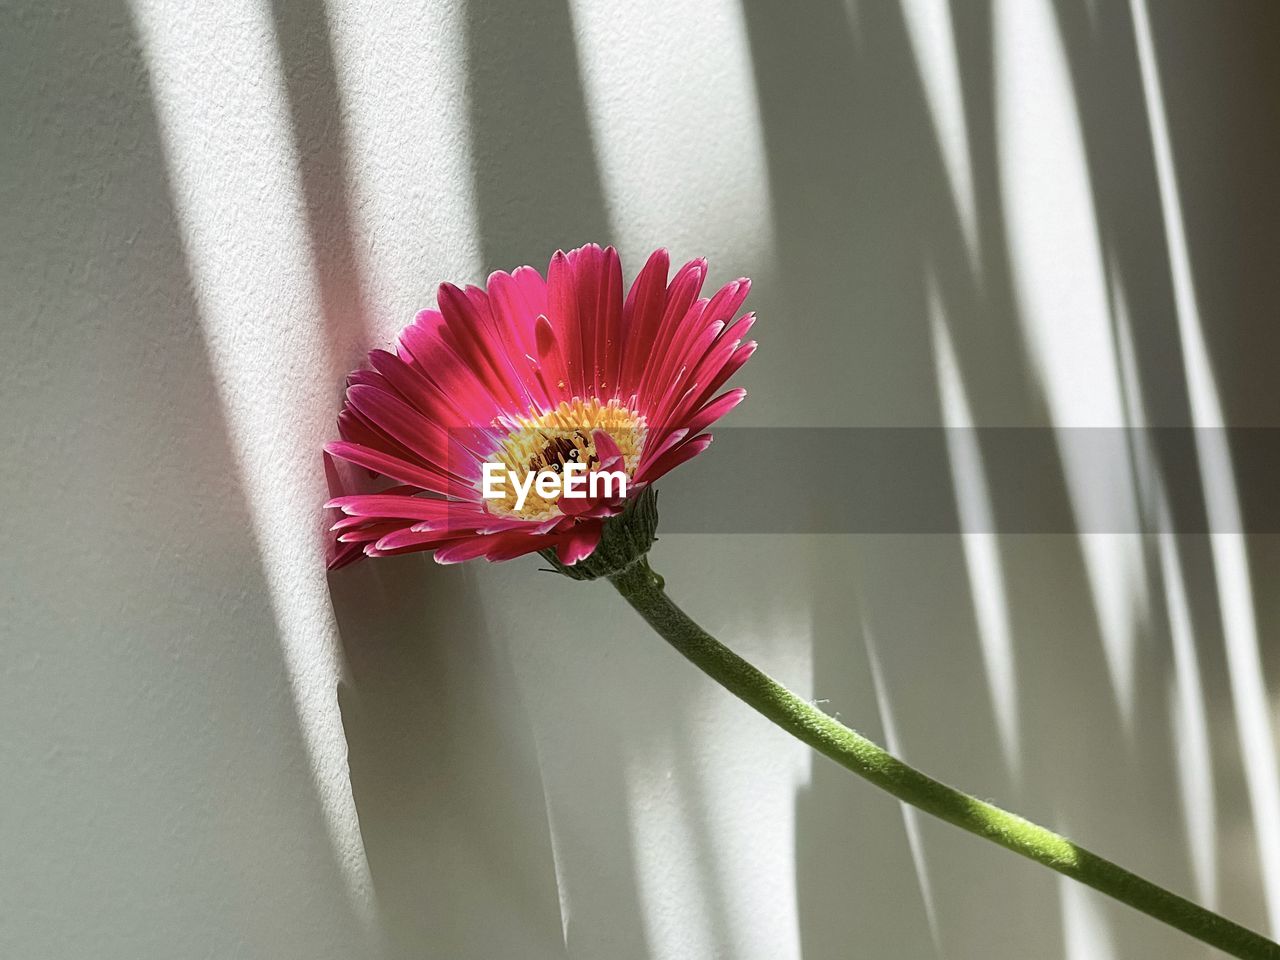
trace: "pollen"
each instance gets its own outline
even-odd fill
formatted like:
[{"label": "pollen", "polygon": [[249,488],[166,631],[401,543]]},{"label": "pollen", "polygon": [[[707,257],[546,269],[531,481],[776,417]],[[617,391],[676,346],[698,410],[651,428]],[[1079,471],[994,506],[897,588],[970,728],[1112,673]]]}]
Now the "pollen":
[{"label": "pollen", "polygon": [[[645,418],[622,405],[615,399],[602,403],[594,398],[584,400],[574,398],[545,413],[532,410],[525,416],[503,418],[510,432],[488,459],[501,464],[522,483],[528,475],[547,470],[560,473],[567,462],[580,462],[592,471],[601,464],[594,442],[594,432],[601,429],[612,437],[623,457],[623,468],[630,479],[638,465],[646,434]],[[516,492],[508,482],[502,497],[485,501],[490,513],[532,520],[546,520],[558,515],[558,495],[552,499],[541,497],[532,486],[521,509],[515,509]]]}]

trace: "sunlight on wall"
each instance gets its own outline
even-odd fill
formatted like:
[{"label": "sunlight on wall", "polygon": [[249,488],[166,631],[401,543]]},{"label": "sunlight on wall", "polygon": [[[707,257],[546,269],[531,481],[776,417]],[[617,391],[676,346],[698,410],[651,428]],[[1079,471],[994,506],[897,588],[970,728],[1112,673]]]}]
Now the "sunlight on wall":
[{"label": "sunlight on wall", "polygon": [[1173,755],[1177,768],[1183,819],[1197,900],[1208,907],[1216,906],[1218,894],[1217,857],[1217,817],[1209,725],[1186,580],[1176,535],[1171,533],[1172,521],[1165,485],[1159,471],[1157,454],[1148,435],[1138,431],[1150,426],[1139,399],[1143,394],[1125,287],[1114,263],[1110,272],[1118,356],[1126,390],[1128,423],[1135,429],[1134,461],[1137,485],[1147,505],[1148,528],[1157,531],[1154,538],[1173,658],[1173,673],[1169,697],[1170,723],[1178,746]]},{"label": "sunlight on wall", "polygon": [[988,486],[975,433],[973,418],[935,284],[930,285],[930,311],[943,423],[947,430],[947,445],[961,530],[962,544],[985,671],[1004,762],[1016,782],[1021,769],[1021,748],[1018,718],[1016,666],[1007,592]]},{"label": "sunlight on wall", "polygon": [[719,946],[706,921],[715,914],[706,900],[706,886],[698,868],[698,858],[712,856],[691,826],[687,816],[687,804],[672,768],[673,760],[650,756],[642,762],[633,761],[626,775],[627,807],[631,814],[631,841],[635,858],[636,880],[644,908],[640,910],[653,956],[714,956]]},{"label": "sunlight on wall", "polygon": [[[1049,422],[1057,428],[1123,426],[1125,414],[1113,345],[1099,233],[1075,100],[1052,7],[1046,0],[1003,0],[996,5],[994,32],[1001,187],[1009,234],[1009,254],[1019,312],[1035,369],[1044,390]],[[1079,537],[1113,690],[1127,728],[1133,721],[1136,644],[1135,618],[1147,605],[1142,547],[1135,538],[1085,533]],[[1068,494],[1080,529],[1095,529],[1105,519],[1094,512],[1102,506],[1085,498],[1082,491],[1097,487],[1098,458],[1080,455],[1077,444],[1059,444]],[[1130,518],[1138,517],[1128,472],[1110,482]]]},{"label": "sunlight on wall", "polygon": [[1074,880],[1059,876],[1056,880],[1063,920],[1065,943],[1064,960],[1116,960],[1116,950],[1106,915],[1101,906],[1100,896]]},{"label": "sunlight on wall", "polygon": [[[718,891],[720,924],[716,939],[721,953],[735,957],[802,958],[795,886],[797,829],[795,799],[800,786],[812,776],[812,764],[821,760],[793,748],[761,719],[714,687],[705,689],[720,702],[701,703],[693,710],[686,750],[690,763],[696,764],[697,777],[688,777],[685,810],[697,817],[704,864],[703,888]],[[812,675],[812,634],[799,625],[804,616],[769,616],[766,622],[747,623],[745,618],[731,629],[736,642],[748,649],[769,650],[770,669],[790,678]],[[717,730],[710,721],[724,717],[724,726]],[[691,953],[685,948],[669,955],[679,957]]]},{"label": "sunlight on wall", "polygon": [[[575,0],[571,4],[591,128],[598,154],[605,195],[616,223],[617,239],[633,256],[659,245],[672,244],[678,257],[733,249],[735,270],[746,273],[769,258],[773,247],[772,210],[761,123],[754,98],[742,96],[754,83],[743,16],[739,3],[723,0],[694,6],[670,0],[640,4],[603,4]],[[655,43],[654,23],[679,24],[680,29]]]},{"label": "sunlight on wall", "polygon": [[[943,954],[934,897],[920,829],[921,812],[908,804],[900,803],[906,837],[923,904],[932,942],[939,955]],[[861,625],[879,717],[884,730],[885,748],[897,756],[902,756],[891,700],[870,626],[864,621]]]},{"label": "sunlight on wall", "polygon": [[949,0],[903,0],[903,10],[914,55],[927,95],[930,113],[942,153],[952,196],[974,275],[981,277],[981,251],[978,243],[977,210],[971,159],[972,154],[964,106],[954,29]]},{"label": "sunlight on wall", "polygon": [[1170,697],[1170,719],[1178,747],[1175,752],[1185,827],[1198,901],[1211,908],[1216,907],[1218,900],[1217,849],[1217,815],[1210,738],[1184,572],[1179,559],[1176,536],[1161,533],[1157,539],[1169,620],[1174,663],[1173,690]]},{"label": "sunlight on wall", "polygon": [[335,2],[330,5],[339,85],[352,106],[347,120],[351,145],[351,204],[355,212],[374,313],[367,325],[387,340],[420,309],[434,305],[437,284],[444,279],[477,281],[490,270],[515,264],[485,264],[480,252],[472,155],[469,137],[461,13],[454,8],[433,9],[424,20],[423,11],[413,5]]},{"label": "sunlight on wall", "polygon": [[1259,650],[1251,574],[1241,522],[1239,500],[1225,436],[1216,429],[1226,425],[1199,313],[1172,148],[1146,0],[1131,0],[1139,63],[1147,107],[1174,291],[1174,298],[1193,425],[1203,429],[1197,436],[1197,453],[1210,529],[1216,531],[1210,535],[1232,695],[1263,875],[1267,908],[1272,933],[1280,929],[1280,779]]},{"label": "sunlight on wall", "polygon": [[[255,527],[243,533],[256,541],[263,563],[297,715],[336,860],[343,872],[354,911],[371,927],[376,909],[346,767],[346,741],[334,696],[341,669],[327,589],[316,505],[327,498],[317,454],[319,439],[330,427],[330,384],[307,373],[325,344],[310,266],[294,165],[278,160],[292,156],[278,62],[267,17],[257,3],[244,2],[234,13],[223,5],[202,15],[139,0],[133,9],[157,93],[156,105],[211,357]],[[281,365],[282,354],[298,359],[293,371]],[[241,151],[244,141],[263,145],[262,151]]]},{"label": "sunlight on wall", "polygon": [[[350,243],[369,316],[335,316],[312,253],[325,242],[311,223],[286,94],[287,71],[263,0],[236,0],[194,13],[157,0],[134,0],[218,390],[249,503],[278,631],[295,711],[335,861],[373,949],[392,911],[384,894],[379,916],[347,769],[347,739],[334,693],[344,671],[324,577],[317,505],[326,498],[317,450],[331,436],[338,381],[326,373],[359,361],[354,348],[384,344],[445,276],[461,280],[503,263],[485,263],[482,173],[500,151],[477,148],[468,127],[477,78],[467,64],[467,4],[315,4],[330,20],[351,182],[333,187],[351,219]],[[667,661],[635,659],[632,725],[578,741],[565,733],[581,719],[556,699],[596,708],[591,679],[618,676],[613,663],[587,664],[559,689],[544,674],[555,657],[520,646],[534,714],[543,790],[567,953],[576,927],[605,940],[624,913],[653,957],[731,955],[797,958],[804,948],[796,792],[820,762],[718,691],[704,702],[700,687],[665,689]],[[610,5],[568,0],[599,181],[619,243],[637,253],[661,243],[714,257],[713,267],[767,273],[778,259],[766,145],[742,9],[738,3]],[[1046,410],[1031,413],[1050,427],[1145,425],[1123,279],[1103,251],[1075,98],[1051,0],[997,0],[992,25],[999,180],[1017,308]],[[1018,662],[1011,618],[1022,602],[996,535],[988,476],[972,432],[982,376],[929,275],[927,334],[918,323],[919,274],[908,257],[901,291],[886,280],[882,314],[852,317],[869,336],[887,328],[883,357],[924,356],[903,395],[938,396],[963,534],[955,568],[956,608],[976,621],[982,662],[964,696],[988,735],[984,681],[1005,766],[1014,779],[1035,759],[1036,730],[1019,728],[1019,704],[1035,703],[1030,658]],[[1160,574],[1171,635],[1170,709],[1181,810],[1197,897],[1212,905],[1218,894],[1218,814],[1204,685],[1189,612],[1192,589],[1174,538],[1086,534],[1079,544],[1108,674],[1080,696],[1090,706],[1114,698],[1126,723],[1133,722],[1139,630],[1152,615],[1147,576]],[[948,0],[903,0],[907,38],[903,83],[880,117],[850,119],[857,136],[877,136],[915,109],[928,151],[932,123],[942,160],[927,167],[932,182],[945,174],[976,286],[983,287],[972,137],[988,131],[967,119],[959,53]],[[1212,539],[1234,705],[1273,928],[1280,928],[1280,781],[1261,670],[1244,538],[1228,532]],[[687,581],[740,589],[759,605],[724,631],[743,651],[763,651],[778,675],[835,683],[835,670],[815,663],[815,634],[798,627],[817,588],[845,593],[848,577],[824,563],[804,572],[804,537],[750,567],[738,556],[722,569],[689,564]],[[1224,418],[1201,328],[1145,0],[1131,0],[1172,263],[1179,328],[1196,425],[1220,426]],[[905,894],[883,905],[886,928],[906,917],[920,929],[911,870],[940,956],[939,920],[971,893],[947,884],[946,846],[926,845],[917,812],[901,808],[910,862],[901,864]],[[881,657],[864,623],[870,682],[890,749],[911,736],[906,691],[938,663]],[[1068,960],[1106,960],[1118,952],[1105,908],[1094,894],[1063,878],[1058,888]],[[529,634],[512,591],[530,590],[551,623],[564,612],[521,573],[486,573],[474,592],[496,641]],[[1240,513],[1226,449],[1206,441],[1200,463],[1212,520],[1223,529],[1239,529]],[[1156,529],[1166,530],[1169,507],[1149,449],[1112,478],[1136,517],[1139,491],[1155,491]],[[1093,518],[1080,490],[1097,489],[1096,462],[1077,459],[1062,445],[1067,492],[1082,527]],[[619,790],[582,773],[584,754],[618,747]],[[875,42],[873,7],[844,0],[856,46]],[[496,71],[489,105],[501,123],[516,65]],[[511,248],[540,243],[541,218],[511,225]],[[868,278],[835,276],[828,323],[849,324],[838,286]],[[781,315],[775,336],[781,353],[796,330],[827,331]],[[505,868],[511,836],[494,830],[493,863]],[[898,243],[900,224],[872,218],[865,228]],[[875,56],[860,46],[857,75],[881,77]],[[880,884],[889,863],[849,863]],[[777,599],[783,571],[795,577],[791,607]],[[488,197],[489,217],[511,220],[502,195]],[[868,197],[854,192],[845,212],[853,224]],[[582,112],[548,97],[548,118]],[[391,764],[393,789],[420,773]],[[560,662],[582,663],[570,632]],[[826,651],[857,643],[841,634]],[[501,766],[483,772],[508,786]]]}]

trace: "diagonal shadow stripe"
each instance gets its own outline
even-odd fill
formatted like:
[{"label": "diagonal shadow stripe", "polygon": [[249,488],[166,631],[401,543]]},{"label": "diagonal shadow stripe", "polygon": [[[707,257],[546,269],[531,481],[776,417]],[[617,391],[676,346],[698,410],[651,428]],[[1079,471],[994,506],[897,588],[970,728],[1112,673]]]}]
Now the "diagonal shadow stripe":
[{"label": "diagonal shadow stripe", "polygon": [[5,651],[31,667],[3,678],[4,728],[29,743],[10,770],[0,806],[14,813],[0,824],[9,867],[0,883],[7,954],[53,958],[304,954],[337,960],[367,956],[326,831],[295,715],[263,573],[192,286],[149,79],[127,3],[107,0],[75,10],[26,3],[0,36],[0,120],[17,135],[4,138],[0,260],[9,317],[0,327],[0,357],[10,418],[0,430],[20,469],[5,469],[0,486],[47,535],[40,550],[4,555]]},{"label": "diagonal shadow stripe", "polygon": [[567,249],[587,242],[610,243],[613,238],[584,96],[570,12],[566,0],[530,0],[514,7],[499,0],[470,0],[466,5],[467,60],[470,86],[469,110],[479,238],[487,269],[507,269],[526,263],[543,266],[556,247]]},{"label": "diagonal shadow stripe", "polygon": [[336,383],[370,334],[362,264],[356,251],[355,226],[350,204],[351,188],[345,113],[336,65],[333,40],[323,0],[272,0],[271,11],[289,108],[292,138],[305,205],[315,279],[329,339],[332,380]]}]

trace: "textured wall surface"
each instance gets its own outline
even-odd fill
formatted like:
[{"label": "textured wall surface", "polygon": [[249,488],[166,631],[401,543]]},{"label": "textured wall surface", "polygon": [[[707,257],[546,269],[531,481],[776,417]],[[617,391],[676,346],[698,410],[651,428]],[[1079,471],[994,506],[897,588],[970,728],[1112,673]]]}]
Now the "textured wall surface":
[{"label": "textured wall surface", "polygon": [[[1280,425],[1275,373],[1280,305],[1279,7],[1268,0],[850,0],[834,2],[526,0],[231,0],[198,6],[157,0],[17,1],[0,26],[0,373],[5,548],[0,553],[0,955],[35,960],[645,958],[1192,958],[1208,951],[982,842],[911,814],[776,733],[666,650],[605,588],[549,578],[532,559],[492,568],[399,557],[324,575],[322,462],[345,372],[431,300],[439,280],[470,281],[589,240],[617,243],[629,275],[654,246],[711,258],[713,282],[751,274],[762,348],[742,379],[752,392],[737,425]],[[933,774],[1009,805],[1251,925],[1280,934],[1280,611],[1275,537],[1001,536],[665,536],[653,555],[677,599],[741,652]],[[991,526],[980,453],[960,445],[952,452],[957,508],[968,528]],[[1163,481],[1136,461],[1130,483],[1158,507]],[[1053,498],[1070,502],[1084,466],[1066,461]],[[1231,476],[1202,478],[1230,504]]]}]

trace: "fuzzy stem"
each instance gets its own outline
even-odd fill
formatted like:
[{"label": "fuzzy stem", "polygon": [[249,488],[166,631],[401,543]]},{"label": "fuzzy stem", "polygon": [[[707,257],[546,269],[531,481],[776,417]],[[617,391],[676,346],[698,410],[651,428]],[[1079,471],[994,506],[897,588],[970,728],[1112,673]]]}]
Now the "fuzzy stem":
[{"label": "fuzzy stem", "polygon": [[806,744],[904,802],[1083,883],[1242,960],[1279,960],[1280,945],[1250,930],[1166,890],[1051,831],[926,776],[831,717],[747,662],[700,628],[664,593],[663,582],[643,557],[622,572],[608,577],[618,591],[662,637],[696,666],[751,707]]}]

